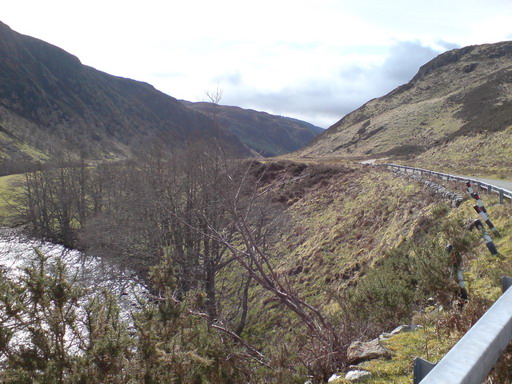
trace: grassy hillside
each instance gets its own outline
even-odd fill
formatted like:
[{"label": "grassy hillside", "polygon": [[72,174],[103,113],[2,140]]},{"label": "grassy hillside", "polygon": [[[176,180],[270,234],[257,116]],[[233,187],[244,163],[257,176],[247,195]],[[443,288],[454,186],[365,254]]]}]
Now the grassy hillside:
[{"label": "grassy hillside", "polygon": [[[336,323],[348,321],[352,328],[343,340],[348,343],[358,337],[366,337],[381,327],[381,323],[365,324],[366,330],[358,328],[355,319],[349,320],[345,318],[352,305],[346,299],[347,289],[356,286],[358,282],[394,249],[408,239],[417,238],[430,221],[439,199],[416,183],[396,178],[391,174],[377,169],[350,165],[335,166],[276,162],[256,165],[255,172],[264,174],[262,190],[268,190],[275,195],[275,200],[287,205],[281,231],[277,235],[271,252],[280,274],[289,281],[295,290],[309,302],[321,308],[324,313]],[[294,317],[267,292],[256,288],[252,295],[252,310],[249,314],[249,326],[246,332],[251,341],[265,350],[272,347],[268,343],[268,338],[287,340],[290,359],[298,359],[308,347],[307,340],[299,341],[304,330]],[[395,325],[398,320],[382,321],[389,326]]]},{"label": "grassy hillside", "polygon": [[[288,174],[289,180],[281,180],[284,185],[277,191],[279,198],[285,200],[290,206],[286,211],[293,228],[282,241],[282,246],[286,247],[287,260],[291,264],[286,272],[293,274],[299,265],[303,267],[303,271],[296,274],[294,278],[301,282],[304,288],[308,287],[311,294],[318,294],[325,283],[330,283],[338,289],[345,286],[362,272],[366,266],[370,266],[388,250],[396,246],[412,235],[412,231],[427,214],[436,198],[422,191],[419,185],[395,178],[392,174],[375,169],[352,166],[338,167],[309,165],[294,178]],[[279,172],[275,177],[279,179]]]},{"label": "grassy hillside", "polygon": [[15,202],[13,198],[13,193],[14,195],[16,189],[15,184],[21,179],[21,175],[11,175],[9,176],[4,176],[0,177],[0,226],[6,226],[14,224],[13,219],[13,207],[15,206]]},{"label": "grassy hillside", "polygon": [[458,174],[485,176],[490,178],[505,179],[512,180],[512,150],[510,146],[512,135],[512,126],[500,132],[483,132],[468,136],[460,136],[450,142],[434,148],[430,149],[416,157],[408,160],[407,163],[418,167],[438,170]]},{"label": "grassy hillside", "polygon": [[[273,250],[281,273],[300,294],[319,307],[332,319],[353,327],[347,336],[347,344],[357,339],[370,339],[401,324],[419,324],[422,328],[415,332],[396,335],[383,343],[395,353],[391,360],[377,360],[362,364],[360,368],[370,371],[374,376],[364,383],[411,382],[413,360],[417,355],[435,361],[442,357],[484,312],[500,294],[499,276],[512,273],[512,233],[511,205],[499,205],[494,196],[482,196],[493,220],[504,236],[495,240],[501,254],[499,258],[491,257],[478,234],[467,230],[467,224],[476,218],[469,196],[459,208],[454,208],[418,183],[400,178],[376,168],[368,168],[352,165],[336,166],[283,163],[261,164],[267,174],[263,188],[270,187],[277,200],[287,203],[286,222]],[[295,318],[263,291],[256,290],[252,297],[255,308],[250,315],[252,326],[246,331],[251,341],[264,348],[264,339],[288,340],[290,356],[300,357],[302,345],[292,335],[301,332]],[[467,247],[463,252],[466,284],[471,298],[466,305],[461,305],[456,284],[450,274],[450,262],[443,246],[452,241],[460,241]],[[448,188],[462,192],[465,186],[453,183]]]},{"label": "grassy hillside", "polygon": [[512,42],[503,42],[494,44],[467,47],[446,52],[422,66],[415,77],[410,81],[384,96],[370,101],[344,117],[297,155],[307,157],[324,157],[389,158],[461,171],[467,169],[486,174],[486,168],[491,168],[491,172],[510,174],[512,147],[511,133],[512,125],[512,101],[511,97],[512,81]]}]

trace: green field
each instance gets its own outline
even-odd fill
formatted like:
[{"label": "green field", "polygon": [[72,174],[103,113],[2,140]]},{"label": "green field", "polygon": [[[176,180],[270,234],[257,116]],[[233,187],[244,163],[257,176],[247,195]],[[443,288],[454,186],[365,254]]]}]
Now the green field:
[{"label": "green field", "polygon": [[0,177],[0,225],[12,225],[13,203],[13,196],[15,192],[15,188],[14,184],[21,179],[21,175],[11,175]]}]

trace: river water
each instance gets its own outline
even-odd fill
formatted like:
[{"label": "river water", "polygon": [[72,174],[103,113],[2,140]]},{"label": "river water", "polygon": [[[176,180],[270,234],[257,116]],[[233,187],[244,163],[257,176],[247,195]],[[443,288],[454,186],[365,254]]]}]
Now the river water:
[{"label": "river water", "polygon": [[49,259],[50,265],[58,259],[63,260],[67,267],[68,278],[87,289],[89,295],[94,295],[106,290],[118,297],[123,311],[129,311],[136,302],[136,296],[142,294],[146,291],[144,286],[137,278],[135,274],[123,269],[116,265],[97,257],[87,256],[80,252],[50,242],[37,240],[16,229],[0,227],[0,266],[6,273],[7,277],[14,278],[23,273],[23,269],[39,259],[33,247],[35,247],[42,251]]}]

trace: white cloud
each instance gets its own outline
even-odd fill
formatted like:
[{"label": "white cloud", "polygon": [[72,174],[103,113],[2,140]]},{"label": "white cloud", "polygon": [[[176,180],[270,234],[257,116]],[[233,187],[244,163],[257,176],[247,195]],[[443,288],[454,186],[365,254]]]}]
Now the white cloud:
[{"label": "white cloud", "polygon": [[278,90],[268,90],[264,91],[256,89],[248,92],[245,88],[239,90],[226,84],[226,88],[224,102],[233,104],[237,103],[248,108],[259,108],[276,114],[294,116],[305,119],[315,124],[325,127],[332,125],[345,114],[357,108],[372,98],[384,95],[399,85],[408,82],[417,72],[420,66],[436,56],[439,52],[418,42],[396,42],[382,57],[382,61],[377,59],[366,61],[362,64],[356,59],[340,63],[327,72],[319,72],[289,86],[284,87]]}]

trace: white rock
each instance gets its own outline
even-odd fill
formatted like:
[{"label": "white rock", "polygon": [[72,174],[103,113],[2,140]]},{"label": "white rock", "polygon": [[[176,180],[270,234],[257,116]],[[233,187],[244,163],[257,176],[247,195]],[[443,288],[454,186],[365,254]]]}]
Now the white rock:
[{"label": "white rock", "polygon": [[334,381],[335,380],[342,378],[342,377],[336,374],[334,374],[328,379],[328,383],[330,383]]},{"label": "white rock", "polygon": [[418,325],[401,325],[394,329],[393,331],[389,332],[383,333],[379,336],[379,340],[384,340],[388,339],[393,336],[404,332],[409,332],[418,330],[422,326]]},{"label": "white rock", "polygon": [[371,376],[371,373],[367,371],[359,370],[353,370],[355,371],[350,371],[346,374],[345,379],[351,381],[357,381],[364,378]]},{"label": "white rock", "polygon": [[418,325],[401,325],[393,330],[390,334],[395,335],[404,332],[410,332],[415,331],[421,327]]}]

